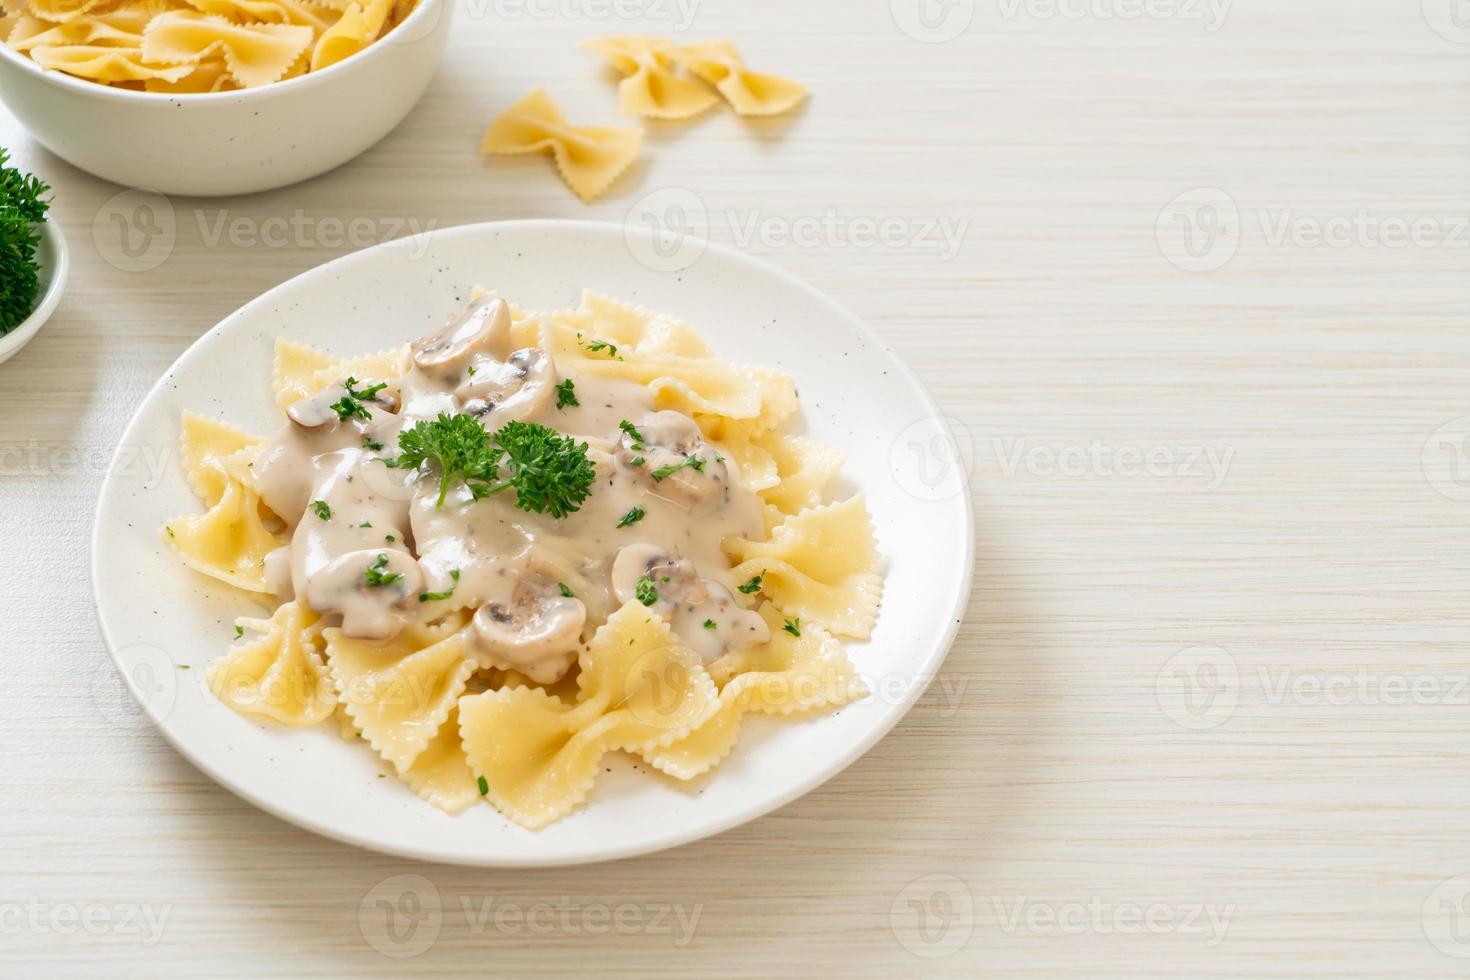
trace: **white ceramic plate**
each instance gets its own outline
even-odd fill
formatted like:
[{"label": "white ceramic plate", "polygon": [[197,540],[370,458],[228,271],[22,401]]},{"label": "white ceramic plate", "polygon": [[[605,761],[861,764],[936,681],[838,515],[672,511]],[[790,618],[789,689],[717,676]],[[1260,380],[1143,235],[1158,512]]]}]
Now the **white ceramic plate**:
[{"label": "white ceramic plate", "polygon": [[[531,221],[466,226],[371,248],[316,268],[264,294],[220,323],[186,351],[152,390],[129,425],[104,484],[93,533],[93,582],[102,630],[118,668],[141,707],[181,753],[223,785],[275,815],[328,836],[377,850],[437,861],[486,866],[561,865],[636,855],[705,837],[763,815],[821,784],[860,756],[901,719],[937,670],[955,635],[970,588],[973,533],[963,475],[946,457],[947,431],[934,404],[896,354],[852,314],[776,268],[722,248],[601,223]],[[846,452],[845,483],[867,495],[887,573],[881,616],[871,640],[848,648],[874,695],[837,712],[797,722],[747,717],[739,747],[716,771],[689,785],[635,769],[633,761],[613,755],[585,807],[538,833],[522,830],[485,805],[452,818],[419,799],[394,779],[377,779],[384,766],[369,749],[341,741],[333,723],[307,732],[255,723],[213,700],[203,685],[205,668],[228,647],[232,619],[255,608],[245,596],[186,569],[164,544],[158,529],[172,517],[199,509],[177,466],[180,411],[192,408],[267,435],[281,423],[268,391],[273,341],[280,335],[345,355],[384,349],[426,332],[463,304],[475,283],[494,288],[531,309],[574,305],[583,286],[687,318],[724,359],[777,366],[797,378],[807,433]]]}]

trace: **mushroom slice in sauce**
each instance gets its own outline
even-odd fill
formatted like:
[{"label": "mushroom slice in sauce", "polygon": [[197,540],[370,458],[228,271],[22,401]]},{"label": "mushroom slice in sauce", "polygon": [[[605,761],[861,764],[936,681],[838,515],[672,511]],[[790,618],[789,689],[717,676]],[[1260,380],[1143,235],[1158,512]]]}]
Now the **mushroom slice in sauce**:
[{"label": "mushroom slice in sauce", "polygon": [[616,457],[620,464],[636,474],[651,493],[689,509],[715,506],[726,499],[729,482],[728,469],[722,457],[711,448],[693,419],[678,412],[664,410],[647,415],[636,427],[637,437],[625,431],[618,442]]},{"label": "mushroom slice in sauce", "polygon": [[479,354],[499,359],[509,353],[511,319],[508,304],[502,299],[486,296],[476,301],[463,313],[453,318],[440,333],[420,338],[411,345],[414,364],[427,373],[443,378],[459,376]]},{"label": "mushroom slice in sauce", "polygon": [[548,577],[532,573],[517,583],[508,603],[492,602],[480,608],[472,619],[478,645],[497,660],[510,665],[538,683],[552,684],[566,674],[578,654],[587,611],[580,600],[560,594],[557,584]]},{"label": "mushroom slice in sauce", "polygon": [[[708,663],[732,649],[770,641],[769,628],[758,614],[740,606],[729,589],[717,582],[699,577],[696,567],[689,561],[675,558],[656,545],[641,543],[622,548],[613,562],[610,576],[613,592],[620,602],[638,601],[668,621],[673,631]],[[654,601],[647,603],[652,588]]]},{"label": "mushroom slice in sauce", "polygon": [[423,574],[417,561],[406,551],[369,549],[342,554],[311,574],[306,583],[305,599],[317,613],[341,615],[343,633],[350,637],[372,640],[386,640],[396,636],[419,606],[418,598],[423,586]]},{"label": "mushroom slice in sauce", "polygon": [[[315,395],[298,400],[286,408],[286,416],[296,426],[307,431],[318,432],[336,428],[346,421],[336,408],[346,398],[358,401],[369,413],[376,409],[392,414],[398,411],[399,395],[384,382],[371,380],[359,382],[354,380],[351,392],[345,383],[334,385]],[[380,384],[386,385],[367,397],[362,397],[362,393],[372,390]]]},{"label": "mushroom slice in sauce", "polygon": [[524,348],[514,352],[504,361],[478,357],[474,362],[474,374],[467,374],[454,393],[463,403],[465,412],[478,416],[489,415],[487,428],[495,429],[511,421],[525,421],[541,415],[550,410],[558,378],[554,361],[547,351],[539,348]]}]

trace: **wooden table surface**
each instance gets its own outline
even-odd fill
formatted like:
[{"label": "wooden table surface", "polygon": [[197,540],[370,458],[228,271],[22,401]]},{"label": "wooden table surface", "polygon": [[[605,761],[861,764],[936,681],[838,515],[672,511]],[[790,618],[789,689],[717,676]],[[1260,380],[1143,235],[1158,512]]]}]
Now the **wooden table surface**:
[{"label": "wooden table surface", "polygon": [[[234,199],[139,200],[48,155],[0,109],[0,143],[56,186],[55,214],[74,251],[72,284],[54,321],[0,373],[0,633],[5,668],[0,730],[0,975],[563,975],[1463,975],[1470,970],[1470,556],[1464,531],[1470,506],[1470,17],[1445,0],[1126,0],[622,0],[462,2],[448,55],[424,102],[389,139],[333,174],[275,192]],[[654,856],[580,869],[507,873],[435,866],[371,854],[313,836],[259,812],[192,769],[131,708],[98,637],[88,586],[89,521],[109,451],[141,395],[190,341],[249,298],[336,255],[417,229],[515,217],[666,218],[691,200],[710,237],[772,260],[858,311],[906,357],[954,419],[972,476],[979,556],[970,611],[941,676],[898,729],[837,779],[772,815],[715,838]],[[679,32],[680,39],[735,38],[751,64],[805,80],[816,96],[793,120],[749,126],[722,110],[690,125],[654,125],[639,166],[593,207],[575,202],[544,159],[484,160],[476,154],[482,125],[536,84],[546,84],[577,121],[616,123],[614,85],[576,41],[599,33]],[[361,911],[387,898],[395,930]]]}]

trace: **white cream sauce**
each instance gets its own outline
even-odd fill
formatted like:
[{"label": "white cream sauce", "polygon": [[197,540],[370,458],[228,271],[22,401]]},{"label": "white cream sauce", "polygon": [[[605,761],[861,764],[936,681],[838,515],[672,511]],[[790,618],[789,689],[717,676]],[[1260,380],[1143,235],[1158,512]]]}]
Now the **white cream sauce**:
[{"label": "white cream sauce", "polygon": [[[441,332],[413,343],[414,368],[361,402],[362,412],[354,412],[344,384],[290,407],[287,423],[264,449],[253,467],[263,502],[293,529],[291,544],[267,559],[267,575],[283,597],[300,596],[353,637],[387,641],[411,622],[432,622],[457,609],[474,610],[473,634],[486,661],[509,662],[538,682],[552,683],[567,672],[585,641],[626,600],[642,601],[708,662],[729,650],[769,639],[768,629],[735,588],[719,542],[731,535],[755,536],[762,531],[762,502],[741,484],[734,464],[703,438],[693,419],[673,411],[654,411],[650,392],[639,384],[571,374],[577,405],[558,408],[557,385],[566,380],[546,350],[511,350],[509,311],[500,300],[480,299]],[[443,413],[473,415],[490,434],[512,420],[540,423],[586,443],[597,477],[580,509],[561,519],[516,508],[514,488],[476,500],[465,484],[452,483],[439,507],[439,475],[432,463],[417,471],[391,468],[400,431]],[[365,378],[351,386],[359,395],[379,383]],[[660,480],[653,476],[660,467],[673,469]]]}]

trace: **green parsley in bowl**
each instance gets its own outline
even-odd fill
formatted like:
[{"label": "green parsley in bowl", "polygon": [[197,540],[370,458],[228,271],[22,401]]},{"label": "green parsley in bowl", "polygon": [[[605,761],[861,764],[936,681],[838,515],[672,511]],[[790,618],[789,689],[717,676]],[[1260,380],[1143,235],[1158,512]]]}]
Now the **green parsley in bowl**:
[{"label": "green parsley in bowl", "polygon": [[51,188],[43,181],[8,165],[8,153],[0,147],[0,363],[9,359],[34,336],[59,304],[69,267],[69,257],[64,239],[56,225],[46,220],[50,202],[45,196]]}]

